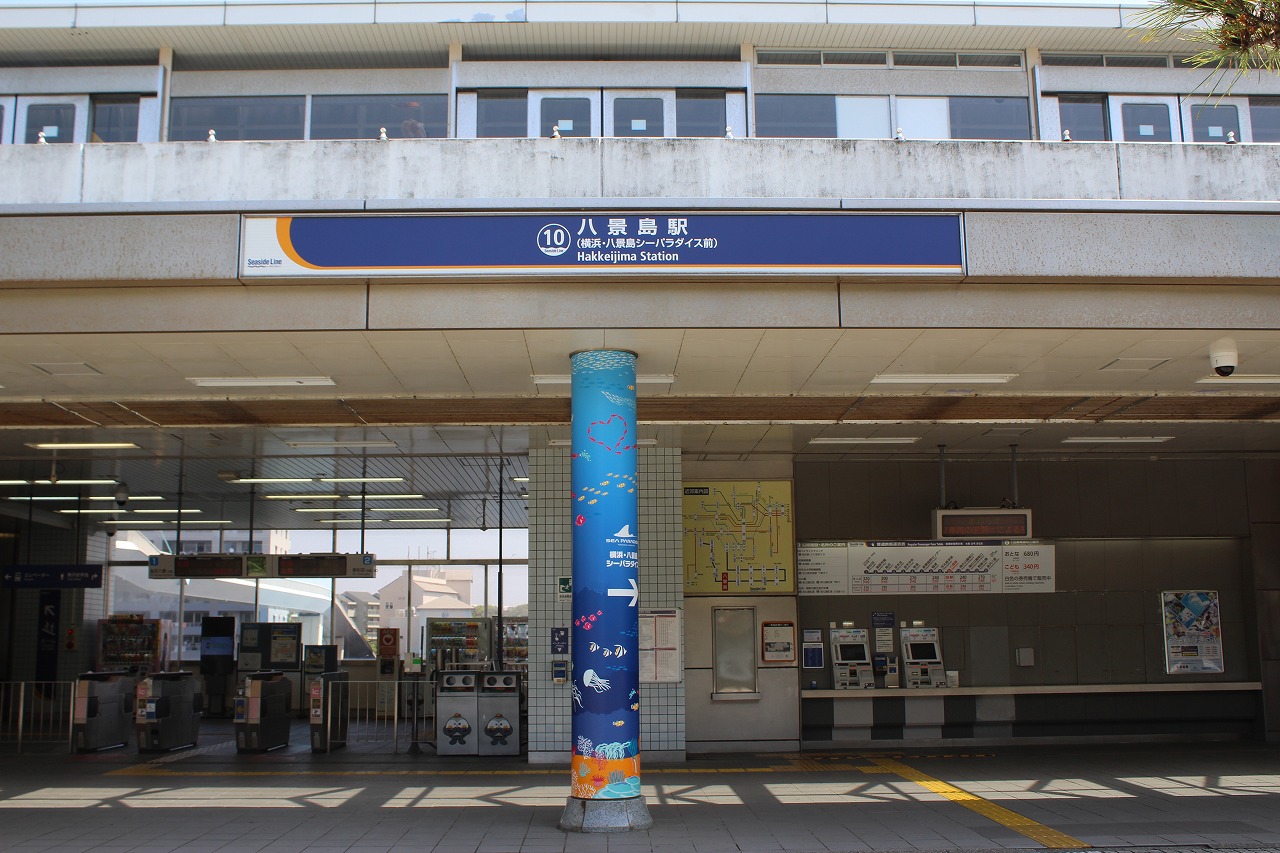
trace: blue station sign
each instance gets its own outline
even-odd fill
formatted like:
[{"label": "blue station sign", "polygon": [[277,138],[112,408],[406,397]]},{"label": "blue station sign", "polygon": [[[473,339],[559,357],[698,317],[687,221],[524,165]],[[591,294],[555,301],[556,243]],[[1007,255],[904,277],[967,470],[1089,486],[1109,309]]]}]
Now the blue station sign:
[{"label": "blue station sign", "polygon": [[103,568],[101,564],[85,564],[83,565],[20,565],[6,566],[0,569],[0,584],[7,588],[46,589],[102,588]]},{"label": "blue station sign", "polygon": [[242,278],[333,278],[612,275],[638,276],[705,275],[870,276],[952,278],[964,275],[960,214],[776,213],[653,213],[580,211],[522,214],[245,216],[240,268]]}]

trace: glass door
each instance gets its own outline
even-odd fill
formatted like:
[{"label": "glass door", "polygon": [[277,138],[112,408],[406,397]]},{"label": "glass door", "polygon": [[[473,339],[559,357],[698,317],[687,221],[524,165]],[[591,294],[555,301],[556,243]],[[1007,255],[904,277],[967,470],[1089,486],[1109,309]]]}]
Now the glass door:
[{"label": "glass door", "polygon": [[1115,141],[1138,142],[1183,142],[1179,105],[1176,97],[1134,95],[1130,96],[1111,96],[1109,100],[1111,132]]},{"label": "glass door", "polygon": [[20,144],[33,144],[38,142],[43,131],[45,141],[50,144],[84,143],[87,138],[88,112],[88,95],[73,96],[29,96],[16,98],[14,141]]}]

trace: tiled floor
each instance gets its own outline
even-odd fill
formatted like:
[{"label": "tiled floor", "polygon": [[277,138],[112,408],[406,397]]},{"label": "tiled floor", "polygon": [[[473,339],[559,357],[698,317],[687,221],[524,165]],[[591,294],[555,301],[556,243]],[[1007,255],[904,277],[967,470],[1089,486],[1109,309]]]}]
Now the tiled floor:
[{"label": "tiled floor", "polygon": [[568,791],[568,768],[531,766],[518,759],[439,758],[432,753],[390,755],[355,749],[315,756],[301,746],[266,755],[237,755],[230,742],[215,735],[202,740],[203,749],[156,758],[124,750],[86,756],[51,755],[0,756],[0,850],[36,853],[260,853],[686,853],[951,850],[986,851],[1042,847],[1038,837],[1064,849],[1137,847],[1171,851],[1280,849],[1280,749],[1255,743],[833,752],[715,756],[644,768],[645,794],[654,827],[645,833],[565,834],[557,826]]}]

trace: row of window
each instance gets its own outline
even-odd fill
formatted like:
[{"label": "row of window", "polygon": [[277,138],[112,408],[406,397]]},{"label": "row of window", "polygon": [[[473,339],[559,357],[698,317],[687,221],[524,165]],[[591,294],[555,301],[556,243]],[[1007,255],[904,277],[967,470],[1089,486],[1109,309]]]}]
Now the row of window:
[{"label": "row of window", "polygon": [[[675,90],[671,92],[613,94],[601,101],[599,93],[554,95],[520,90],[486,90],[473,93],[459,135],[482,138],[517,138],[529,136],[720,137],[737,119],[728,109],[734,95],[723,90]],[[170,107],[170,140],[204,141],[212,129],[219,140],[376,139],[384,128],[389,138],[445,138],[448,134],[447,95],[415,95],[174,98]],[[1032,138],[1028,98],[961,96],[946,97],[761,94],[755,97],[756,136],[770,138],[891,138],[899,128],[908,139],[1024,140]],[[1043,116],[1042,136],[1055,139],[1065,132],[1075,141],[1223,142],[1227,141],[1280,142],[1280,97],[1212,98],[1201,104],[1181,105],[1176,97],[1058,94],[1056,116]],[[17,141],[59,143],[82,141],[130,142],[139,140],[140,99],[112,96],[87,101],[87,134],[76,129],[82,104],[51,101],[18,104]],[[0,127],[13,120],[0,101]]]},{"label": "row of window", "polygon": [[967,53],[928,51],[831,51],[809,50],[757,50],[756,63],[761,66],[807,66],[919,68],[1005,68],[1020,69],[1024,63],[1022,53]]}]

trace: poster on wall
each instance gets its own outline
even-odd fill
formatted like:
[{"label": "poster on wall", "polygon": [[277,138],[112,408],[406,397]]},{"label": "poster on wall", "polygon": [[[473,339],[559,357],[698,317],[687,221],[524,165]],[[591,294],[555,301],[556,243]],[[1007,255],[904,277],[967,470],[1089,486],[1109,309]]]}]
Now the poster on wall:
[{"label": "poster on wall", "polygon": [[1219,601],[1217,591],[1165,591],[1161,593],[1165,648],[1166,672],[1171,674],[1224,673],[1224,668]]},{"label": "poster on wall", "polygon": [[791,481],[715,481],[711,482],[684,482],[682,503],[684,590],[685,595],[731,595],[796,594],[796,551],[793,522]]},{"label": "poster on wall", "polygon": [[795,639],[795,622],[762,622],[761,637],[761,660],[765,662],[792,662],[796,660]]},{"label": "poster on wall", "polygon": [[683,679],[681,614],[677,608],[665,609],[642,609],[639,614],[638,635],[639,679],[641,683],[677,683]]}]

